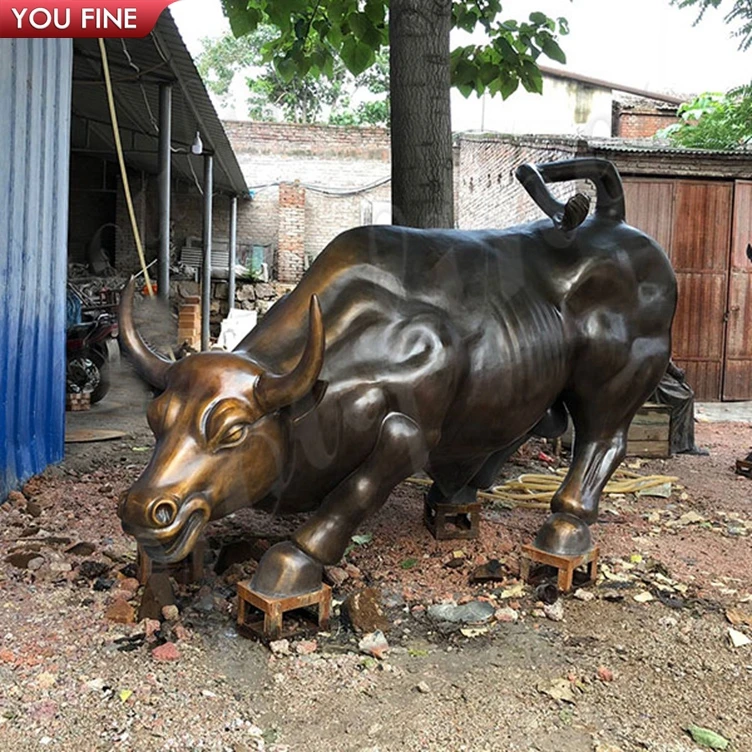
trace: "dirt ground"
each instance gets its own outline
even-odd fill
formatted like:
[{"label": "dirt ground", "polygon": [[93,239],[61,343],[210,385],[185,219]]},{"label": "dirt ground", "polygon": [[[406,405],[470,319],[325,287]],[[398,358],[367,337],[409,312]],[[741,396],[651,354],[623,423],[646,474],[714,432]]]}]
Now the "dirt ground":
[{"label": "dirt ground", "polygon": [[[422,524],[422,487],[406,483],[397,488],[383,510],[365,525],[342,566],[329,572],[337,602],[364,586],[380,587],[389,623],[389,650],[380,661],[359,651],[359,636],[336,616],[329,632],[290,639],[288,655],[276,655],[261,643],[238,635],[235,625],[234,581],[251,573],[254,563],[234,564],[219,576],[210,570],[224,546],[243,538],[261,547],[289,533],[295,523],[247,511],[211,526],[205,579],[177,589],[177,612],[160,624],[129,623],[142,597],[134,577],[135,543],[121,532],[115,511],[118,496],[134,480],[148,459],[152,441],[143,416],[144,393],[122,389],[87,416],[70,416],[69,426],[120,428],[126,435],[110,442],[69,444],[66,462],[35,479],[0,509],[0,526],[5,552],[0,563],[0,750],[166,750],[388,752],[402,750],[561,752],[687,752],[704,749],[686,731],[693,723],[721,734],[737,752],[752,751],[752,644],[732,647],[728,628],[752,638],[752,481],[733,474],[733,462],[752,448],[752,426],[738,423],[697,423],[698,441],[711,455],[641,463],[637,472],[678,475],[669,498],[623,496],[604,499],[599,523],[592,528],[605,562],[598,586],[562,598],[563,615],[537,601],[543,591],[518,583],[519,547],[532,539],[545,511],[485,507],[479,541],[435,541]],[[437,622],[427,614],[430,604],[475,600],[492,604],[498,616],[480,627]],[[504,469],[506,477],[549,470],[533,445]],[[502,564],[499,581],[471,585],[470,573],[493,558]],[[176,648],[171,655],[159,652],[165,640]]]}]

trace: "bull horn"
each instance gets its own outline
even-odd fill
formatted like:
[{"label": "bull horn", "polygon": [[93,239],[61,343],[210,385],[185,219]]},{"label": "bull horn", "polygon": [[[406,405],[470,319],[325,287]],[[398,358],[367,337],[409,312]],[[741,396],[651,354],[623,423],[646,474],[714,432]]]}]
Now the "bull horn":
[{"label": "bull horn", "polygon": [[167,372],[173,362],[152,351],[142,339],[135,326],[133,319],[133,303],[135,287],[135,278],[132,276],[121,296],[118,313],[119,333],[119,338],[121,346],[132,362],[139,373],[148,383],[157,388],[165,389]]},{"label": "bull horn", "polygon": [[260,405],[266,413],[289,405],[300,399],[310,392],[317,380],[323,365],[325,346],[325,337],[322,313],[318,297],[313,295],[310,302],[307,341],[302,355],[296,367],[287,374],[279,375],[265,373],[260,376],[256,388],[256,396]]}]

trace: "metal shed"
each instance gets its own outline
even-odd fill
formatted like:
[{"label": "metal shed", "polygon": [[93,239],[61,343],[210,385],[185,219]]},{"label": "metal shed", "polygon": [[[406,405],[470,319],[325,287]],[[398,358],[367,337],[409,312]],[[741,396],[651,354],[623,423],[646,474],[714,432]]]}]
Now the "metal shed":
[{"label": "metal shed", "polygon": [[[28,478],[63,458],[65,417],[65,312],[70,194],[71,153],[95,155],[102,163],[115,161],[113,137],[102,80],[102,66],[96,39],[1,40],[0,45],[0,132],[5,133],[5,146],[0,152],[0,404],[0,502]],[[217,114],[169,12],[164,11],[151,34],[142,39],[106,40],[128,170],[152,174],[167,173],[159,155],[163,146],[175,179],[193,179],[190,148],[197,131],[202,134],[204,154],[213,160],[215,193],[224,193],[231,200],[247,194],[247,185]],[[164,87],[172,89],[172,137],[161,144],[158,120]]]},{"label": "metal shed", "polygon": [[0,298],[0,500],[27,478],[62,458],[64,447],[65,339],[65,306],[69,152],[71,100],[72,42],[68,39],[0,39],[0,129],[5,135],[5,146],[0,152],[0,284],[2,291]]},{"label": "metal shed", "polygon": [[[129,168],[155,175],[160,174],[159,147],[160,84],[173,88],[171,139],[173,176],[192,182],[194,178],[190,149],[197,131],[202,135],[204,149],[214,154],[214,189],[231,196],[247,194],[247,186],[236,157],[190,54],[169,11],[164,11],[152,32],[143,38],[105,40],[112,75],[126,161]],[[75,39],[74,44],[74,72],[72,134],[72,151],[95,155],[113,161],[116,157],[109,112],[102,77],[101,57],[96,39]],[[198,160],[197,169],[200,174],[201,164]]]}]

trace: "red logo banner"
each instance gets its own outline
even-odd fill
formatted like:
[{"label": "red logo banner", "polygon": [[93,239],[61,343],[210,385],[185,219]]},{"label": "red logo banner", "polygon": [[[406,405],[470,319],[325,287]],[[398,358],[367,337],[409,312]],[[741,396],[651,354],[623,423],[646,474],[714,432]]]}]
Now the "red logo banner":
[{"label": "red logo banner", "polygon": [[151,32],[161,12],[176,0],[0,0],[0,38],[101,37],[143,37]]}]

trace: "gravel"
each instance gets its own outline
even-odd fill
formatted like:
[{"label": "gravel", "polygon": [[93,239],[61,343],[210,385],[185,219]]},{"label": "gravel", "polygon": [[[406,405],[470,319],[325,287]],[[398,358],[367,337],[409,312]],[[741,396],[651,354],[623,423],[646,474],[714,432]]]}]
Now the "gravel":
[{"label": "gravel", "polygon": [[[34,481],[0,509],[0,527],[6,551],[0,563],[0,750],[118,750],[317,751],[345,752],[431,750],[536,752],[694,752],[699,749],[686,730],[697,726],[730,740],[729,750],[752,750],[752,645],[732,646],[728,628],[752,638],[746,617],[752,613],[752,527],[749,504],[752,481],[732,474],[733,461],[752,446],[752,427],[735,424],[698,424],[698,440],[712,455],[643,463],[638,472],[676,474],[682,479],[669,498],[608,498],[594,536],[602,548],[603,576],[598,586],[561,599],[565,619],[551,622],[531,587],[519,586],[518,547],[532,538],[543,512],[485,508],[480,541],[434,541],[422,526],[422,488],[405,484],[396,489],[383,511],[363,526],[369,542],[356,544],[338,568],[337,602],[366,585],[381,589],[390,626],[388,649],[379,660],[358,651],[359,638],[335,616],[330,632],[290,637],[270,648],[238,635],[234,622],[233,582],[252,573],[254,562],[236,562],[219,577],[208,571],[202,583],[175,586],[176,603],[155,622],[131,623],[125,617],[138,608],[142,592],[131,580],[136,546],[120,529],[115,512],[118,497],[148,460],[149,433],[135,421],[125,439],[101,452],[92,444]],[[296,523],[245,512],[212,525],[207,536],[211,551],[243,536],[267,544],[289,533]],[[482,609],[492,620],[472,630],[440,630],[431,615],[441,603],[452,609]],[[498,559],[505,571],[500,581],[469,585],[470,573],[490,559]],[[504,469],[508,476],[541,469],[530,449]],[[641,604],[633,597],[645,591],[654,598]],[[446,568],[451,558],[463,558],[463,566]],[[123,616],[123,623],[106,618],[108,610]],[[555,699],[556,687],[570,699]],[[32,522],[39,529],[24,538]]]}]

